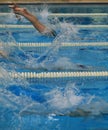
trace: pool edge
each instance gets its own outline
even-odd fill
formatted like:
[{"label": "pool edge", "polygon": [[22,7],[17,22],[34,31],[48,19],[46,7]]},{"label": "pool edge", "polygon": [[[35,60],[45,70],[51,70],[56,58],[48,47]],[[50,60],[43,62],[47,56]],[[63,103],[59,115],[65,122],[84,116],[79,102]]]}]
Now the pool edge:
[{"label": "pool edge", "polygon": [[46,4],[44,3],[49,4],[108,4],[108,0],[102,0],[104,1],[100,0],[101,1],[93,0],[72,0],[74,1],[70,0],[63,0],[65,1],[59,0],[54,0],[56,1],[49,0],[45,1],[47,0],[30,0],[32,1],[28,0],[16,0],[18,1],[13,0],[12,2],[7,0],[2,0],[4,1],[1,0],[0,3],[1,4],[8,4],[14,2],[20,4]]}]

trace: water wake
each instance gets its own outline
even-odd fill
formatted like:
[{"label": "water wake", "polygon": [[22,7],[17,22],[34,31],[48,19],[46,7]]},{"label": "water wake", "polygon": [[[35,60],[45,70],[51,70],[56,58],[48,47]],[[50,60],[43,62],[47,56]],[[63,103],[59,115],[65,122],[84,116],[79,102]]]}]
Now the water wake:
[{"label": "water wake", "polygon": [[29,115],[46,115],[56,114],[54,115],[78,116],[98,116],[106,114],[108,114],[108,109],[107,111],[108,104],[107,102],[101,99],[101,98],[94,95],[91,95],[87,93],[83,93],[77,88],[75,84],[70,84],[70,83],[64,88],[61,86],[57,87],[56,85],[55,88],[56,89],[49,89],[49,87],[43,85],[38,87],[29,86],[29,88],[25,88],[18,86],[11,86],[7,88],[1,88],[0,91],[0,101],[3,108],[4,106],[4,109],[8,109],[7,108],[14,112],[20,116]]}]

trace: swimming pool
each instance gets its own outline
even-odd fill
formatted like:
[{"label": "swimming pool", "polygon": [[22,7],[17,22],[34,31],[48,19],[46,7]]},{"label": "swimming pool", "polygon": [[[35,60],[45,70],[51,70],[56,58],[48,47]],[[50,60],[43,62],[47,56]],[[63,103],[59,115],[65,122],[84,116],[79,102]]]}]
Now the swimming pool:
[{"label": "swimming pool", "polygon": [[108,98],[107,94],[108,90],[108,20],[107,22],[108,14],[108,5],[58,5],[54,5],[24,5],[36,15],[47,25],[55,29],[57,33],[57,37],[55,38],[43,36],[36,31],[26,19],[22,18],[19,22],[8,8],[3,8],[8,5],[1,5],[0,8],[1,11],[0,16],[0,41],[1,49],[9,53],[9,59],[4,59],[1,55],[0,59],[1,63],[0,71],[0,129],[5,130],[37,130],[35,129],[44,130],[70,130],[74,129],[87,130],[108,130]]}]

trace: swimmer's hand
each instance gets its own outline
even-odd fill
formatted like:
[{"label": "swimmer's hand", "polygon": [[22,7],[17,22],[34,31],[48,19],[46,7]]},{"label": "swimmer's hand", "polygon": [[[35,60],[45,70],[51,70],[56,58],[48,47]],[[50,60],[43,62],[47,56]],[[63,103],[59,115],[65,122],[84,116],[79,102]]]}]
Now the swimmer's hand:
[{"label": "swimmer's hand", "polygon": [[25,8],[23,8],[19,7],[17,4],[12,4],[8,6],[14,10],[12,11],[16,14],[23,15],[28,12],[27,11]]}]

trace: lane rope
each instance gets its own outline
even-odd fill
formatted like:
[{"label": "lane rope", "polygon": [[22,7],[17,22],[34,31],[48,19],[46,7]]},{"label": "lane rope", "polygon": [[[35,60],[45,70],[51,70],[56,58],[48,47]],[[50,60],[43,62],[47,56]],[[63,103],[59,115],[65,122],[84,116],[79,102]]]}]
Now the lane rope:
[{"label": "lane rope", "polygon": [[[76,47],[89,46],[108,46],[108,42],[80,42],[82,43],[78,42],[69,42],[71,43],[65,42],[67,43],[62,43],[61,46],[64,47]],[[44,42],[40,43],[38,42],[34,43],[30,42],[31,43],[25,43],[21,42],[23,43],[20,42],[16,44],[12,42],[9,42],[5,44],[8,44],[8,46],[16,46],[16,45],[20,47],[26,47],[24,48],[29,47],[47,47],[51,46],[52,43],[48,42],[46,42],[42,43]],[[2,46],[2,44],[4,43],[0,42],[0,46]]]},{"label": "lane rope", "polygon": [[108,77],[108,71],[97,71],[91,72],[87,71],[89,72],[43,72],[39,73],[33,72],[24,72],[10,73],[10,75],[14,78],[22,77],[23,78],[65,78],[69,77],[67,78],[71,77],[69,78],[80,77]]},{"label": "lane rope", "polygon": [[[85,46],[108,46],[108,42],[93,42],[89,43],[91,42],[87,42],[85,43],[62,43],[61,45],[64,47],[69,47],[67,46],[72,47]],[[18,46],[23,47],[47,47],[51,45],[51,43],[18,43]]]},{"label": "lane rope", "polygon": [[[108,16],[108,13],[51,13],[47,16],[52,17],[56,17],[54,16],[59,17],[71,17],[69,16],[74,17],[83,17],[87,16],[85,17],[90,16]],[[7,16],[14,15],[14,13],[0,13],[0,16]]]},{"label": "lane rope", "polygon": [[85,17],[90,16],[88,17],[93,16],[108,16],[108,13],[53,13],[48,15],[51,17],[56,17],[54,16],[59,17],[71,17],[69,16],[74,17]]},{"label": "lane rope", "polygon": [[[0,28],[35,28],[31,25],[19,25],[5,24],[0,24]],[[79,28],[108,28],[108,25],[72,25]]]}]

